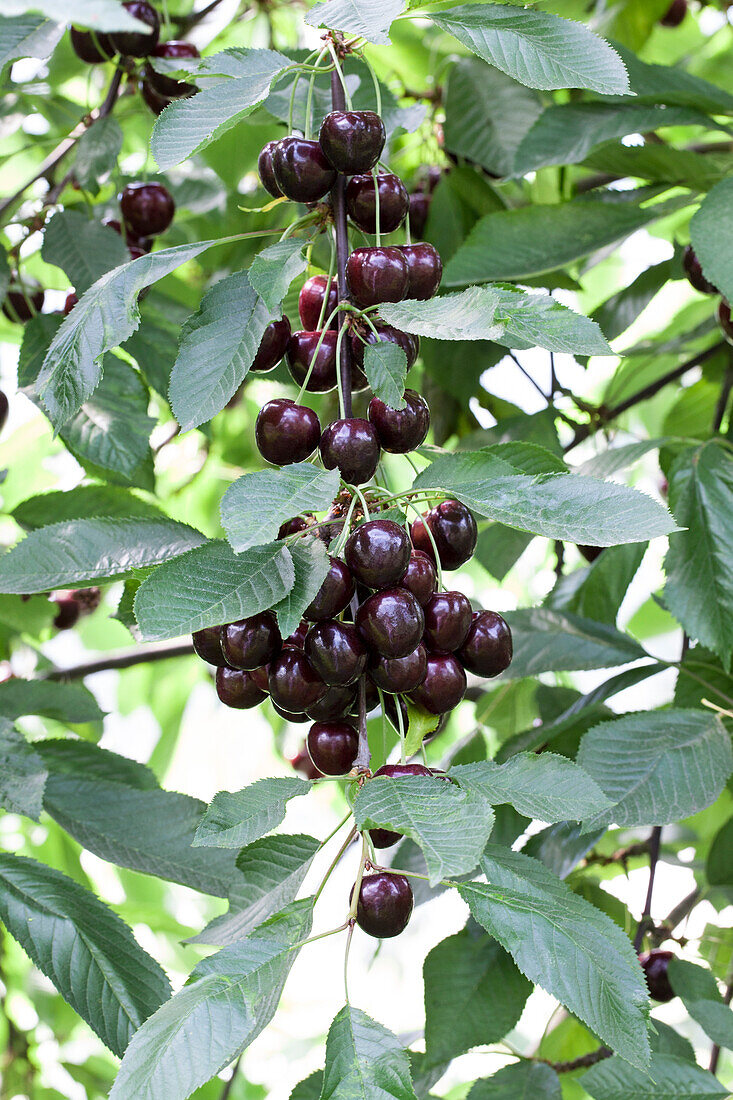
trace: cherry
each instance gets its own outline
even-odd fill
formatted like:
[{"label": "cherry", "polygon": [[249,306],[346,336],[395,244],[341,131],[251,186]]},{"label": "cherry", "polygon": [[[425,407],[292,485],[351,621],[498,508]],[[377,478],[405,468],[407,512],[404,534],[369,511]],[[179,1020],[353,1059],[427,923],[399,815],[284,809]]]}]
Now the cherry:
[{"label": "cherry", "polygon": [[322,777],[322,773],[318,770],[312,762],[304,744],[295,756],[289,761],[294,770],[298,771],[311,781]]},{"label": "cherry", "polygon": [[356,697],[355,687],[351,685],[347,687],[337,686],[330,686],[322,699],[308,709],[306,713],[312,721],[331,721],[347,716],[352,710]]},{"label": "cherry", "polygon": [[268,682],[270,694],[274,703],[287,712],[296,714],[302,712],[323,698],[327,690],[327,686],[318,675],[303,651],[288,646],[283,648],[281,652],[270,665]]},{"label": "cherry", "polygon": [[[374,773],[374,778],[381,776],[397,779],[415,776],[431,777],[432,773],[428,768],[420,764],[385,764]],[[372,829],[369,834],[375,848],[381,849],[390,847],[403,837],[401,833],[383,829]]]},{"label": "cherry", "polygon": [[412,245],[404,245],[401,250],[408,264],[409,279],[407,297],[411,299],[424,300],[430,299],[436,294],[441,281],[443,268],[441,258],[438,252],[431,244],[420,243]]},{"label": "cherry", "polygon": [[64,630],[69,629],[76,625],[80,617],[80,610],[79,605],[72,595],[55,595],[51,602],[55,602],[57,609],[56,614],[53,620],[53,625],[58,630]]},{"label": "cherry", "polygon": [[302,619],[295,631],[283,642],[283,647],[288,647],[303,650],[305,639],[310,628],[310,623]]},{"label": "cherry", "polygon": [[63,312],[65,316],[68,316],[71,311],[78,302],[78,298],[75,292],[72,291],[68,293],[66,298]]},{"label": "cherry", "polygon": [[269,691],[269,665],[265,664],[252,670],[248,670],[252,680],[263,693],[267,694]]},{"label": "cherry", "polygon": [[370,663],[370,674],[375,684],[384,691],[394,694],[408,693],[414,690],[424,681],[427,671],[427,652],[422,641],[414,651],[401,658],[390,659],[375,654]]},{"label": "cherry", "polygon": [[406,297],[409,280],[409,271],[406,260],[399,248],[387,246],[356,248],[348,258],[346,271],[348,286],[354,301],[358,306],[364,308],[386,302],[398,302]]},{"label": "cherry", "polygon": [[309,730],[306,741],[308,751],[314,765],[325,775],[335,776],[347,774],[353,766],[358,750],[358,733],[352,724],[344,720],[328,722],[315,722]]},{"label": "cherry", "polygon": [[193,633],[192,638],[193,646],[196,653],[201,659],[210,664],[219,667],[225,667],[226,663],[221,646],[221,627],[207,627]]},{"label": "cherry", "polygon": [[249,672],[222,666],[217,668],[216,677],[216,691],[221,702],[230,707],[238,709],[250,709],[260,704],[266,697],[266,693],[260,690]]},{"label": "cherry", "polygon": [[[328,281],[327,275],[314,275],[305,282],[299,294],[298,305],[299,315],[304,329],[310,331],[318,330],[322,311],[324,324],[338,304],[338,288],[336,279],[332,279],[328,293],[328,301],[324,311],[323,307]],[[334,318],[329,327],[335,330],[337,326],[337,318]]]},{"label": "cherry", "polygon": [[404,588],[394,587],[376,592],[358,607],[356,618],[356,625],[362,637],[372,649],[382,656],[390,658],[405,657],[418,647],[424,628],[424,614],[421,606],[411,592]]},{"label": "cherry", "polygon": [[426,679],[412,694],[413,700],[433,714],[442,714],[454,709],[460,702],[465,694],[467,683],[464,668],[453,654],[442,654],[428,653]]},{"label": "cherry", "polygon": [[273,152],[278,143],[277,141],[269,141],[262,149],[258,158],[258,172],[263,186],[268,193],[274,197],[278,198],[284,196],[280,188],[275,177],[273,162]]},{"label": "cherry", "polygon": [[425,622],[425,644],[434,652],[450,653],[458,650],[465,641],[472,623],[473,614],[470,602],[465,595],[457,591],[448,591],[434,594],[424,608]]},{"label": "cherry", "polygon": [[430,195],[434,192],[444,175],[444,170],[441,166],[435,165],[429,165],[421,175],[421,186],[426,193]]},{"label": "cherry", "polygon": [[268,402],[261,408],[256,420],[255,435],[258,448],[266,461],[276,465],[285,465],[303,461],[311,455],[317,446],[321,435],[320,424],[317,414],[308,407],[296,405],[291,399],[279,398]]},{"label": "cherry", "polygon": [[314,141],[291,135],[277,142],[272,152],[272,164],[275,180],[282,194],[291,200],[303,203],[314,202],[323,197],[332,187],[336,178],[336,173],[327,160],[318,141]]},{"label": "cherry", "polygon": [[315,522],[316,516],[312,513],[304,513],[284,522],[279,528],[277,537],[278,541],[291,535],[307,531]]},{"label": "cherry", "polygon": [[368,656],[367,651],[355,627],[351,624],[332,619],[316,623],[309,632],[306,638],[304,648],[306,654],[317,673],[329,686],[347,686],[356,682],[365,670]]},{"label": "cherry", "polygon": [[409,207],[409,198],[403,183],[398,176],[390,173],[380,173],[376,179],[370,174],[352,176],[347,185],[345,195],[348,215],[357,227],[364,232],[372,234],[376,232],[377,225],[376,208],[379,201],[379,226],[382,233],[391,233],[401,225],[407,214]]},{"label": "cherry", "polygon": [[135,182],[126,185],[119,197],[121,211],[126,225],[137,237],[153,236],[165,232],[172,223],[175,211],[175,203],[169,192],[162,184],[155,182]]},{"label": "cherry", "polygon": [[45,292],[35,284],[24,288],[11,288],[8,292],[1,312],[13,322],[26,323],[31,320],[36,313],[40,313],[43,307],[45,296]]},{"label": "cherry", "polygon": [[604,548],[599,546],[590,546],[578,544],[578,549],[584,558],[590,563],[596,560],[602,552]]},{"label": "cherry", "polygon": [[399,935],[406,927],[411,916],[414,902],[411,886],[404,875],[386,872],[366,876],[362,879],[357,906],[356,920],[360,927],[368,934],[376,938],[389,938]]},{"label": "cherry", "polygon": [[[172,99],[185,97],[193,95],[198,90],[195,85],[178,81],[173,77],[156,72],[151,66],[146,71],[146,79],[151,88],[161,97]],[[175,59],[180,58],[200,58],[200,51],[192,42],[173,40],[158,43],[152,52],[152,56],[159,58]]]},{"label": "cherry", "polygon": [[285,355],[291,336],[291,326],[288,318],[284,316],[279,320],[267,324],[256,355],[250,367],[250,372],[265,373],[274,369]]},{"label": "cherry", "polygon": [[733,343],[733,320],[731,316],[731,308],[727,301],[722,298],[718,306],[717,315],[718,321],[725,337],[729,343]]},{"label": "cherry", "polygon": [[654,950],[640,955],[639,961],[644,972],[651,997],[658,1002],[667,1003],[674,998],[675,994],[668,977],[668,964],[674,956],[672,951]]},{"label": "cherry", "polygon": [[493,677],[498,675],[510,665],[513,653],[512,635],[508,623],[498,614],[491,611],[481,611],[474,615],[465,640],[459,650],[458,655],[465,668],[477,675],[485,677]]},{"label": "cherry", "polygon": [[380,456],[380,449],[375,429],[368,420],[361,418],[349,418],[333,421],[323,432],[320,443],[320,453],[323,464],[328,469],[338,468],[343,480],[351,485],[360,485],[370,480],[376,471]]},{"label": "cherry", "polygon": [[151,28],[149,32],[116,32],[108,37],[114,50],[124,57],[146,57],[153,51],[158,42],[160,26],[159,16],[148,0],[124,0],[123,7],[138,20],[146,24]]},{"label": "cherry", "polygon": [[337,334],[335,330],[326,330],[321,342],[322,331],[299,331],[292,334],[287,350],[287,361],[291,376],[298,385],[302,386],[308,374],[312,359],[315,353],[315,363],[306,387],[307,392],[323,393],[334,389],[337,384],[337,369],[336,356]]},{"label": "cherry", "polygon": [[409,218],[410,228],[413,234],[419,237],[423,236],[426,226],[431,203],[431,196],[421,191],[413,192],[409,197]]},{"label": "cherry", "polygon": [[287,722],[297,724],[302,724],[306,723],[310,720],[305,712],[290,712],[273,703],[273,708],[276,713]]},{"label": "cherry", "polygon": [[223,627],[221,634],[221,647],[227,664],[233,668],[251,671],[269,662],[279,652],[281,645],[281,638],[275,615],[270,610],[236,622]]},{"label": "cherry", "polygon": [[165,97],[160,96],[151,86],[146,79],[142,81],[141,88],[141,93],[144,101],[153,114],[157,116],[161,114],[173,101]]},{"label": "cherry", "polygon": [[404,528],[390,520],[371,520],[362,524],[350,535],[345,548],[346,562],[355,579],[370,589],[389,587],[399,581],[405,574],[410,558],[410,541]]},{"label": "cherry", "polygon": [[376,165],[386,142],[386,133],[383,121],[378,114],[371,111],[333,111],[325,117],[320,130],[319,141],[322,149],[331,165],[339,172],[346,175],[368,172]]},{"label": "cherry", "polygon": [[0,390],[0,432],[2,431],[6,424],[9,412],[9,402],[7,396],[4,391]]},{"label": "cherry", "polygon": [[424,607],[428,602],[435,591],[437,583],[437,576],[436,569],[431,557],[419,550],[413,550],[410,555],[407,571],[401,581],[401,585],[410,590]]},{"label": "cherry", "polygon": [[404,454],[414,450],[424,442],[430,425],[430,412],[427,403],[422,396],[412,389],[406,389],[404,393],[405,408],[401,410],[393,409],[376,396],[371,399],[368,410],[369,419],[376,429],[377,438],[381,447],[387,452]]},{"label": "cherry", "polygon": [[665,15],[660,20],[661,25],[670,28],[676,28],[682,23],[687,13],[687,0],[673,0]]},{"label": "cherry", "polygon": [[102,33],[81,30],[76,27],[72,26],[70,36],[72,48],[78,57],[87,64],[97,64],[109,61],[115,52],[110,40],[110,36]]},{"label": "cherry", "polygon": [[433,508],[420,519],[415,520],[412,525],[411,534],[414,546],[434,558],[433,546],[425,528],[426,523],[433,536],[442,567],[447,570],[456,569],[470,559],[475,549],[478,535],[476,523],[470,511],[461,503],[455,500],[447,500]]},{"label": "cherry", "polygon": [[694,289],[704,294],[716,294],[718,292],[714,285],[708,281],[703,272],[702,267],[691,245],[689,245],[684,249],[682,262],[684,271],[687,278]]},{"label": "cherry", "polygon": [[375,345],[379,342],[391,342],[402,348],[406,355],[408,370],[413,366],[419,352],[420,342],[419,337],[406,333],[383,322],[375,321],[374,326],[376,333],[369,327],[357,323],[351,335],[352,352],[355,365],[360,369],[364,367],[365,344]]},{"label": "cherry", "polygon": [[354,595],[355,588],[354,579],[347,565],[341,559],[330,557],[329,570],[317,594],[305,610],[304,618],[312,622],[317,622],[332,619],[347,607]]}]

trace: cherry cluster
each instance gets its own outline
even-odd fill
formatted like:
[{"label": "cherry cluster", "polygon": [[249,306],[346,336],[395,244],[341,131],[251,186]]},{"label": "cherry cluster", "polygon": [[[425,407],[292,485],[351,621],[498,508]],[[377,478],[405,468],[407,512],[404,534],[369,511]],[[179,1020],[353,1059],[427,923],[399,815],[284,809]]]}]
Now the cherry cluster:
[{"label": "cherry cluster", "polygon": [[[683,267],[688,280],[695,290],[703,294],[714,295],[720,295],[720,291],[705,277],[700,262],[691,246],[686,246],[683,255]],[[731,304],[721,295],[717,310],[717,318],[721,329],[727,341],[733,344],[733,319],[731,313]]]}]

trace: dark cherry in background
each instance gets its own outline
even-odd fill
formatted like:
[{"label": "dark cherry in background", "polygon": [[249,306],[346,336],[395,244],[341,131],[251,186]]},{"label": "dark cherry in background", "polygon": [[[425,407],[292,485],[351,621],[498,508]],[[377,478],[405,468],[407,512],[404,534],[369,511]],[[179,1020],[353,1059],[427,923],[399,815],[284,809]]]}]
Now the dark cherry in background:
[{"label": "dark cherry in background", "polygon": [[375,332],[367,326],[357,324],[351,335],[352,352],[356,366],[362,369],[364,364],[365,344],[373,345],[377,343],[386,341],[391,342],[402,348],[407,358],[408,369],[413,366],[419,352],[420,342],[419,337],[409,334],[377,320],[374,324]]},{"label": "dark cherry in background", "polygon": [[312,762],[308,753],[305,743],[295,756],[288,761],[294,770],[298,771],[308,779],[313,780],[322,777],[322,773],[318,770]]},{"label": "dark cherry in background", "polygon": [[315,523],[315,515],[312,513],[304,513],[284,522],[279,528],[277,536],[278,540],[283,539],[294,534],[304,532]]},{"label": "dark cherry in background", "polygon": [[362,308],[387,302],[398,302],[406,297],[409,280],[409,272],[407,262],[399,248],[390,246],[356,248],[348,258],[346,272],[349,289],[355,303]]},{"label": "dark cherry in background", "polygon": [[733,320],[731,316],[731,308],[727,301],[721,299],[717,311],[717,315],[720,326],[726,339],[729,343],[733,343]]},{"label": "dark cherry in background", "polygon": [[[324,275],[315,275],[308,278],[299,292],[298,307],[299,314],[304,330],[309,331],[318,331],[328,281],[328,277]],[[332,277],[328,294],[328,301],[323,316],[324,325],[338,303],[338,289],[336,279]],[[336,317],[328,327],[335,330],[338,326]]]},{"label": "dark cherry in background", "polygon": [[463,593],[456,591],[436,592],[424,607],[425,621],[425,629],[424,642],[432,652],[452,653],[459,649],[465,641],[472,623],[473,614],[470,602]]},{"label": "dark cherry in background", "polygon": [[512,635],[508,625],[500,614],[490,611],[481,611],[474,615],[465,640],[459,650],[458,654],[465,668],[477,675],[484,677],[493,677],[498,675],[510,665],[513,653]]},{"label": "dark cherry in background", "polygon": [[325,775],[335,776],[347,774],[351,770],[358,751],[358,734],[355,728],[350,722],[341,720],[330,722],[317,722],[312,725],[306,740],[308,751],[314,766]]},{"label": "dark cherry in background", "polygon": [[[149,67],[146,73],[147,82],[158,95],[170,99],[192,96],[197,90],[196,86],[188,83],[180,82],[173,77],[156,72],[153,68]],[[171,40],[164,42],[158,43],[150,55],[157,58],[172,59],[182,58],[187,59],[200,57],[200,52],[193,42]]]},{"label": "dark cherry in background", "polygon": [[324,697],[306,711],[308,716],[312,721],[332,721],[346,716],[352,712],[356,699],[356,686],[351,685],[347,687],[330,686]]},{"label": "dark cherry in background", "polygon": [[653,950],[639,956],[639,961],[644,972],[651,997],[661,1003],[667,1003],[674,998],[675,994],[668,977],[668,964],[674,956],[671,951],[659,950]]},{"label": "dark cherry in background", "polygon": [[160,27],[160,22],[158,14],[153,6],[145,0],[125,0],[123,6],[132,16],[151,27],[148,32],[141,31],[117,32],[110,34],[109,38],[113,49],[124,57],[133,57],[140,58],[148,56],[154,49],[158,42]]},{"label": "dark cherry in background", "polygon": [[283,358],[287,350],[291,336],[291,326],[288,318],[284,316],[282,319],[272,322],[266,327],[255,358],[250,368],[250,372],[265,373],[274,369]]},{"label": "dark cherry in background", "polygon": [[381,590],[373,594],[359,606],[356,616],[356,625],[364,641],[380,655],[389,658],[405,657],[418,647],[424,628],[424,614],[421,606],[411,592],[401,587],[394,587]]},{"label": "dark cherry in background", "polygon": [[408,264],[409,277],[407,295],[409,299],[428,300],[436,294],[441,282],[443,267],[440,255],[433,245],[426,243],[411,244],[402,246],[402,252]]},{"label": "dark cherry in background", "polygon": [[295,631],[284,640],[282,645],[302,650],[304,646],[305,638],[311,625],[304,619],[302,619]]},{"label": "dark cherry in background", "polygon": [[72,48],[78,57],[87,64],[97,64],[105,62],[114,56],[115,50],[111,43],[109,35],[82,30],[72,25],[70,36]]},{"label": "dark cherry in background", "polygon": [[684,249],[682,261],[684,271],[687,278],[691,285],[699,292],[705,294],[716,294],[718,292],[714,285],[708,281],[704,274],[699,260],[691,245],[689,245]]},{"label": "dark cherry in background", "polygon": [[372,234],[376,232],[377,224],[376,210],[378,192],[380,222],[380,232],[387,234],[396,230],[403,223],[409,208],[409,196],[399,176],[389,173],[380,173],[377,177],[377,184],[371,174],[351,176],[346,188],[346,199],[347,213],[356,226],[364,232]]},{"label": "dark cherry in background", "polygon": [[279,652],[282,642],[275,615],[270,610],[222,627],[221,633],[221,647],[226,662],[233,668],[251,671],[269,662]]},{"label": "dark cherry in background", "polygon": [[304,618],[311,622],[325,621],[333,618],[345,609],[353,597],[355,589],[354,579],[348,567],[340,558],[330,557],[329,570],[318,592],[311,603],[304,612]]},{"label": "dark cherry in background", "polygon": [[317,414],[308,407],[296,405],[291,399],[278,398],[266,403],[261,409],[258,415],[255,428],[256,441],[261,454],[269,462],[276,465],[285,465],[306,460],[317,447],[321,433],[320,424]]},{"label": "dark cherry in background", "polygon": [[282,194],[294,201],[305,203],[314,202],[323,197],[332,188],[337,174],[327,160],[318,141],[308,140],[290,135],[277,143],[272,151],[272,164],[275,180]]},{"label": "dark cherry in background", "polygon": [[434,559],[433,546],[425,528],[426,523],[432,532],[442,567],[447,570],[456,569],[469,560],[475,549],[478,535],[476,522],[469,510],[459,501],[447,500],[428,511],[422,518],[414,521],[411,530],[413,544]]},{"label": "dark cherry in background", "polygon": [[319,137],[320,144],[329,162],[337,171],[346,175],[369,172],[378,161],[386,141],[386,133],[383,121],[379,115],[371,111],[334,111],[327,115],[322,124]]},{"label": "dark cherry in background", "polygon": [[202,629],[193,633],[192,638],[193,646],[196,653],[203,661],[218,667],[224,667],[226,663],[221,646],[221,626],[216,626]]},{"label": "dark cherry in background", "polygon": [[173,101],[166,97],[160,96],[152,87],[147,80],[143,80],[141,87],[141,93],[144,101],[154,115],[159,116],[164,109],[170,105]]},{"label": "dark cherry in background", "polygon": [[430,653],[428,656],[426,677],[422,684],[412,694],[413,700],[434,714],[443,714],[455,708],[463,698],[467,685],[465,672],[462,665],[453,654],[438,654]]},{"label": "dark cherry in background", "polygon": [[120,195],[120,207],[126,226],[138,237],[154,236],[165,232],[172,223],[175,212],[175,203],[167,189],[161,183],[140,181],[127,184]]},{"label": "dark cherry in background", "polygon": [[308,392],[324,393],[334,389],[337,384],[337,370],[336,355],[337,333],[333,330],[327,330],[321,342],[321,331],[304,331],[293,332],[287,348],[287,359],[289,372],[296,383],[301,387],[305,380],[314,354],[316,355],[315,363],[306,388]]},{"label": "dark cherry in background", "polygon": [[226,667],[218,667],[216,674],[216,691],[221,702],[230,707],[237,709],[250,709],[260,704],[266,697],[266,693],[260,689],[248,671]]},{"label": "dark cherry in background", "polygon": [[401,579],[408,566],[411,550],[410,541],[406,531],[392,520],[372,520],[360,525],[350,535],[345,548],[346,563],[357,581],[369,588],[377,589],[393,585]]},{"label": "dark cherry in background", "polygon": [[[428,768],[420,764],[385,764],[374,773],[374,778],[381,776],[395,779],[415,777],[426,777],[430,778],[432,774]],[[370,836],[375,848],[381,849],[390,847],[402,838],[403,834],[385,829],[371,829]]]},{"label": "dark cherry in background", "polygon": [[409,197],[409,212],[410,228],[413,235],[422,237],[424,233],[429,213],[431,201],[431,196],[421,191],[413,192]]},{"label": "dark cherry in background", "polygon": [[280,188],[275,177],[273,162],[273,152],[278,143],[274,140],[265,144],[260,153],[258,159],[258,172],[263,186],[270,195],[276,198],[283,197],[283,193]]},{"label": "dark cherry in background", "polygon": [[292,713],[303,712],[326,695],[327,686],[316,673],[306,655],[302,650],[289,647],[284,647],[280,654],[270,665],[268,683],[270,694],[274,703],[286,711]]},{"label": "dark cherry in background", "polygon": [[376,938],[391,938],[403,932],[407,925],[411,916],[414,902],[412,890],[406,876],[393,873],[381,872],[376,874],[368,875],[362,879],[357,906],[357,922],[364,932]]},{"label": "dark cherry in background", "polygon": [[328,685],[345,687],[356,682],[365,670],[368,656],[367,650],[356,628],[351,623],[343,623],[332,619],[316,623],[309,632],[305,640],[304,650],[316,671]]},{"label": "dark cherry in background", "polygon": [[9,402],[7,396],[4,391],[0,390],[0,431],[2,431],[7,421],[9,410]]},{"label": "dark cherry in background", "polygon": [[427,652],[422,641],[413,652],[404,657],[392,659],[374,655],[370,663],[370,675],[376,685],[384,691],[394,694],[408,693],[414,690],[424,681],[427,671]]},{"label": "dark cherry in background", "polygon": [[688,11],[687,0],[672,0],[670,7],[660,21],[661,25],[671,28],[677,28],[683,21]]},{"label": "dark cherry in background", "polygon": [[24,293],[19,289],[10,289],[7,294],[2,309],[4,315],[13,322],[28,323],[36,313],[41,312],[44,303],[45,295],[44,291],[33,286],[27,286]]},{"label": "dark cherry in background", "polygon": [[437,581],[437,572],[431,557],[419,550],[412,550],[406,572],[400,583],[414,594],[423,607],[427,604],[436,589]]},{"label": "dark cherry in background", "polygon": [[335,420],[325,428],[320,441],[320,455],[326,469],[338,469],[344,481],[353,485],[362,485],[372,478],[376,470],[380,456],[380,449],[376,431],[370,421],[362,418],[350,418]]},{"label": "dark cherry in background", "polygon": [[405,407],[401,410],[393,409],[376,396],[371,399],[368,410],[368,416],[376,431],[380,446],[387,452],[404,454],[414,450],[424,442],[430,426],[430,414],[428,405],[422,396],[412,389],[406,389],[404,393]]}]

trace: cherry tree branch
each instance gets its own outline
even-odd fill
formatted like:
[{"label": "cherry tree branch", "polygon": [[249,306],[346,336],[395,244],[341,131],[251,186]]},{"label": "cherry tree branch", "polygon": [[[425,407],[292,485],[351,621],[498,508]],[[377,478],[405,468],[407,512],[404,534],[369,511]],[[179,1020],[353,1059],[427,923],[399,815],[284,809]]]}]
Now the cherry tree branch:
[{"label": "cherry tree branch", "polygon": [[47,681],[64,681],[80,679],[100,672],[124,669],[145,663],[156,662],[173,658],[192,655],[195,651],[190,641],[138,646],[116,651],[96,660],[82,663],[65,668],[55,668],[41,671],[35,679]]},{"label": "cherry tree branch", "polygon": [[581,1069],[589,1068],[594,1065],[612,1056],[613,1051],[604,1045],[594,1051],[590,1052],[571,1061],[561,1062],[556,1063],[546,1062],[554,1071],[559,1074],[569,1073]]},{"label": "cherry tree branch", "polygon": [[638,955],[641,948],[644,936],[651,919],[651,907],[657,866],[659,858],[662,830],[660,826],[654,826],[648,842],[649,856],[649,882],[643,911],[637,929],[634,941],[634,949]]}]

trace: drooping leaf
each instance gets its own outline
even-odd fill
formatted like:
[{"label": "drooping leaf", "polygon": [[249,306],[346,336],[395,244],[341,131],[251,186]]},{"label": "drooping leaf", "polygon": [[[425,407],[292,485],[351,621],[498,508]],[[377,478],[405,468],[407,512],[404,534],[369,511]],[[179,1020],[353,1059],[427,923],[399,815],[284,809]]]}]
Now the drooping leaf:
[{"label": "drooping leaf", "polygon": [[329,570],[330,560],[324,544],[317,537],[299,538],[289,549],[295,575],[293,587],[285,597],[273,606],[281,636],[286,639],[294,632],[303,618],[303,614],[318,593]]},{"label": "drooping leaf", "polygon": [[733,818],[729,818],[714,837],[709,851],[706,863],[706,879],[712,886],[733,886]]},{"label": "drooping leaf", "polygon": [[208,847],[241,848],[264,836],[284,820],[287,803],[290,799],[307,794],[312,787],[312,782],[296,778],[278,778],[261,779],[238,792],[219,791],[206,811],[197,829],[193,844],[197,847]]},{"label": "drooping leaf", "polygon": [[6,718],[0,718],[0,807],[9,812],[23,814],[35,820],[39,819],[43,805],[43,793],[47,776],[47,772],[43,761],[33,748]]},{"label": "drooping leaf", "polygon": [[417,1100],[413,1089],[408,1053],[396,1036],[359,1009],[346,1005],[335,1018],[330,1027],[326,1045],[326,1059],[321,1100]]},{"label": "drooping leaf", "polygon": [[267,310],[276,311],[280,306],[293,280],[306,271],[307,262],[303,252],[304,244],[302,240],[292,237],[269,246],[258,253],[249,270],[249,282],[255,292],[265,304]]},{"label": "drooping leaf", "polygon": [[512,663],[505,675],[517,678],[549,671],[565,671],[611,667],[628,663],[646,655],[638,643],[612,626],[545,608],[534,608],[508,613],[506,617],[512,630],[514,653]]},{"label": "drooping leaf", "polygon": [[374,395],[390,407],[398,410],[405,408],[404,391],[408,367],[406,354],[402,348],[389,341],[380,341],[375,344],[367,345],[364,350],[364,370]]},{"label": "drooping leaf", "polygon": [[[123,135],[120,125],[113,115],[99,117],[81,136],[77,142],[74,163],[74,177],[87,189],[98,192],[100,183],[112,170],[122,149]],[[116,234],[123,248],[123,256],[114,263],[110,263],[105,270],[125,262],[129,258],[121,236]],[[69,275],[78,295],[80,293],[79,286]]]},{"label": "drooping leaf", "polygon": [[468,1094],[468,1100],[530,1100],[561,1100],[562,1092],[559,1077],[550,1066],[539,1063],[520,1062],[503,1068],[490,1078],[477,1081]]},{"label": "drooping leaf", "polygon": [[690,230],[693,247],[707,279],[729,300],[733,299],[733,261],[729,252],[721,245],[730,230],[733,217],[731,210],[733,195],[733,179],[727,177],[710,190],[691,221]]},{"label": "drooping leaf", "polygon": [[600,622],[614,624],[628,589],[641,564],[647,548],[645,543],[635,543],[608,548],[585,568],[568,573],[561,577],[546,601],[549,607]]},{"label": "drooping leaf", "polygon": [[668,970],[670,982],[674,991],[682,1000],[689,1014],[700,1026],[712,1041],[722,1047],[733,1050],[733,1009],[723,999],[713,974],[702,967],[681,959],[671,959]]},{"label": "drooping leaf", "polygon": [[280,526],[287,520],[306,511],[321,511],[330,507],[339,487],[339,470],[324,470],[310,463],[300,462],[278,469],[267,469],[244,475],[235,481],[226,491],[221,502],[221,520],[228,540],[234,550],[238,552],[275,540]]},{"label": "drooping leaf", "polygon": [[388,32],[391,24],[406,8],[407,0],[327,0],[318,4],[306,15],[306,22],[315,27],[326,27],[364,38],[370,42],[383,45],[390,43]]},{"label": "drooping leaf", "polygon": [[464,789],[478,792],[492,805],[509,803],[521,814],[550,823],[569,820],[580,821],[608,806],[608,800],[601,789],[581,767],[563,757],[546,752],[539,755],[528,753],[517,754],[501,766],[489,760],[453,767],[449,773]]},{"label": "drooping leaf", "polygon": [[[637,278],[607,299],[593,311],[592,317],[599,325],[608,340],[614,340],[625,332],[656,296],[673,275],[673,262],[669,260],[652,266],[643,271]],[[610,450],[593,457],[583,464],[582,471],[589,474],[595,469],[591,464],[614,452]],[[645,441],[616,449],[632,454],[630,447],[654,449],[654,441]],[[614,470],[606,469],[601,465],[596,476],[608,476]],[[638,451],[640,456],[646,452]]]},{"label": "drooping leaf", "polygon": [[525,854],[539,860],[560,879],[566,878],[579,862],[601,838],[606,830],[600,829],[592,833],[586,832],[581,824],[569,822],[561,822],[550,826],[532,835],[522,849]]},{"label": "drooping leaf", "polygon": [[163,518],[160,509],[154,504],[122,488],[97,484],[88,484],[66,491],[52,491],[38,494],[23,501],[12,510],[12,515],[18,524],[30,530],[46,526],[52,523],[91,517],[149,517]]},{"label": "drooping leaf", "polygon": [[31,715],[50,718],[65,723],[83,723],[103,720],[104,715],[92,693],[80,683],[58,683],[13,678],[0,683],[0,715],[12,720],[20,716]]},{"label": "drooping leaf", "polygon": [[0,17],[0,71],[10,62],[20,58],[31,57],[44,59],[50,56],[66,28],[54,20],[47,20],[40,16],[29,14],[20,14],[12,17]]},{"label": "drooping leaf", "polygon": [[722,1099],[730,1094],[713,1075],[681,1058],[665,1054],[654,1054],[647,1070],[636,1069],[617,1057],[613,1057],[592,1067],[582,1078],[583,1088],[594,1100],[657,1100],[702,1100],[707,1097]]},{"label": "drooping leaf", "polygon": [[64,0],[63,13],[53,0],[3,0],[3,14],[9,17],[24,15],[28,12],[38,12],[55,21],[62,13],[65,21],[96,30],[107,31],[125,30],[130,31],[141,31],[147,29],[147,25],[138,20],[115,0]]},{"label": "drooping leaf", "polygon": [[107,226],[77,210],[66,210],[55,213],[46,226],[43,237],[42,256],[45,262],[57,266],[63,270],[80,298],[95,283],[108,272],[127,263],[129,259],[129,253],[123,237]]}]

